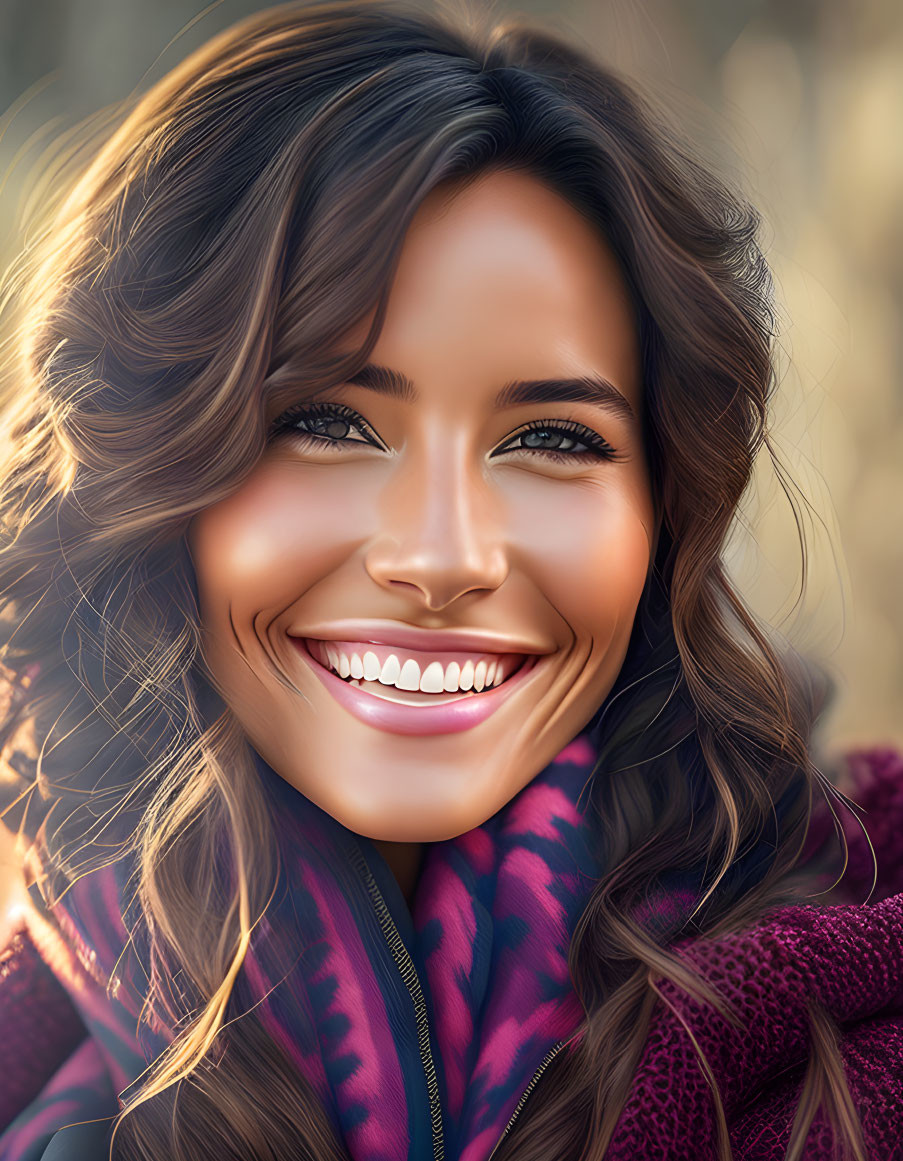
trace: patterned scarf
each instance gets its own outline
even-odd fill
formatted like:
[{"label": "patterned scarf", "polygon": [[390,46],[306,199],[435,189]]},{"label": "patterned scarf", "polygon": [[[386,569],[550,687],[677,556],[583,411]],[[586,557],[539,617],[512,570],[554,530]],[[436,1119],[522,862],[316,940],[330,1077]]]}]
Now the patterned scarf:
[{"label": "patterned scarf", "polygon": [[[570,981],[566,959],[572,931],[602,870],[592,825],[585,813],[596,752],[586,731],[576,738],[499,812],[482,825],[453,839],[428,845],[411,908],[375,845],[320,810],[258,758],[263,789],[271,800],[280,854],[280,881],[266,917],[254,930],[241,981],[267,1030],[318,1094],[352,1161],[487,1161],[538,1070],[578,1029],[583,1013]],[[47,1134],[47,1125],[114,1115],[131,1086],[173,1039],[169,1027],[139,1021],[145,995],[144,978],[131,953],[120,957],[128,936],[123,917],[136,889],[127,859],[77,880],[54,912],[77,963],[61,976],[90,1033],[66,1083],[60,1078],[46,1116],[36,1113],[23,1131]],[[54,1158],[80,1158],[80,1150],[63,1148],[68,1130],[60,1132],[49,1149]]]}]

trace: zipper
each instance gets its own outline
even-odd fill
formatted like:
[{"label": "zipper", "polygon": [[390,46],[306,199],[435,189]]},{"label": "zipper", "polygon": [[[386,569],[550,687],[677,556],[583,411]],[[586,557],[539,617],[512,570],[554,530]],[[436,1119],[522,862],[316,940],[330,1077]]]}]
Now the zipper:
[{"label": "zipper", "polygon": [[[412,999],[418,1030],[418,1043],[429,1095],[434,1161],[445,1161],[441,1106],[437,1078],[431,1051],[427,1012],[421,986],[414,965],[376,882],[359,846],[352,841],[352,858],[364,880],[377,914],[378,919],[404,983]],[[487,1159],[491,1161],[502,1142],[509,1133],[527,1099],[545,1070],[568,1040],[560,1040],[548,1052],[519,1099],[506,1126]]]},{"label": "zipper", "polygon": [[403,981],[412,999],[418,1031],[418,1045],[426,1079],[429,1097],[434,1161],[444,1161],[444,1144],[441,1107],[438,1082],[431,1050],[427,1011],[420,982],[414,965],[376,882],[358,845],[353,843],[352,854],[358,870],[363,877],[377,913],[377,917]]},{"label": "zipper", "polygon": [[542,1074],[548,1065],[568,1041],[560,1040],[548,1053],[531,1079],[527,1088],[521,1096],[502,1134],[486,1160],[491,1161],[496,1152],[509,1133],[517,1117]]}]

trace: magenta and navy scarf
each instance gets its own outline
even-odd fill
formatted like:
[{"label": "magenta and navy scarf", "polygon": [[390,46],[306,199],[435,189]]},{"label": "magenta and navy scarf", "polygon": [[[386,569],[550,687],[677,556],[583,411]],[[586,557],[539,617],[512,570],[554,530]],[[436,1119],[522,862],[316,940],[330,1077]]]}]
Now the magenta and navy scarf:
[{"label": "magenta and navy scarf", "polygon": [[[567,960],[572,931],[602,870],[587,808],[595,751],[586,733],[579,735],[495,816],[464,835],[428,846],[411,908],[371,840],[352,833],[258,760],[263,788],[271,799],[281,858],[280,882],[266,917],[256,928],[239,979],[268,1032],[317,1091],[352,1161],[487,1161],[538,1070],[577,1033],[583,1014],[569,976]],[[90,1034],[23,1125],[11,1157],[39,1161],[52,1131],[71,1122],[113,1117],[139,1076],[173,1038],[165,1023],[139,1023],[145,992],[141,968],[132,950],[120,958],[128,937],[124,918],[135,889],[127,859],[78,880],[54,911],[67,945],[51,953],[72,958],[61,977]],[[62,1130],[46,1151],[56,1161],[81,1161],[77,1130]],[[52,942],[54,928],[49,923],[36,937]]]},{"label": "magenta and navy scarf", "polygon": [[[273,802],[284,872],[267,923],[258,927],[234,991],[259,1004],[267,1029],[317,1090],[351,1158],[488,1159],[547,1062],[576,1042],[582,1012],[568,982],[566,959],[570,933],[594,883],[592,830],[580,808],[594,763],[588,732],[574,741],[497,815],[465,836],[430,846],[411,910],[370,841],[351,834],[264,767],[261,781]],[[862,759],[868,775],[856,794],[872,817],[881,901],[812,908],[804,904],[779,908],[743,932],[680,939],[674,948],[715,985],[741,1017],[736,1027],[665,981],[628,1100],[607,1154],[615,1161],[655,1156],[684,1161],[715,1155],[721,1128],[695,1049],[701,1047],[713,1068],[737,1161],[781,1161],[786,1155],[808,1063],[809,1003],[815,998],[837,1024],[845,1076],[862,1119],[869,1157],[903,1161],[903,892],[898,838],[903,819],[903,756],[875,749]],[[140,1022],[141,976],[130,956],[118,957],[125,941],[122,904],[133,896],[120,864],[77,881],[53,915],[63,933],[36,911],[27,919],[30,940],[71,997],[90,1033],[0,1136],[0,1161],[103,1161],[110,1123],[142,1071],[170,1042],[170,1030]],[[677,933],[698,898],[698,886],[672,876],[663,893],[650,898],[646,921]],[[871,844],[851,815],[847,836],[854,870],[851,899],[872,893]],[[826,1161],[835,1155],[831,1126],[820,1111],[808,1137],[803,1161]],[[833,815],[824,815],[821,829],[830,833]]]}]

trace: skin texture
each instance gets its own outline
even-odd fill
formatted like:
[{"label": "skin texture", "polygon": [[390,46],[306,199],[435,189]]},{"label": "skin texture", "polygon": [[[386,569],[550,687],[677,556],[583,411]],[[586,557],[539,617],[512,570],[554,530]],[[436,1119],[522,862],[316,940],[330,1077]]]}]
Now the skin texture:
[{"label": "skin texture", "polygon": [[[531,780],[590,719],[618,677],[653,554],[657,524],[643,444],[641,363],[634,311],[616,258],[596,228],[558,194],[530,175],[496,170],[466,187],[447,183],[432,192],[412,219],[390,295],[387,317],[369,361],[405,373],[417,387],[417,402],[398,400],[349,383],[330,389],[322,398],[352,407],[367,427],[336,426],[346,445],[333,449],[292,432],[277,435],[258,464],[232,495],[195,516],[187,537],[197,573],[206,656],[221,692],[257,751],[288,782],[349,828],[376,841],[410,901],[425,844],[453,837],[485,822]],[[336,701],[299,655],[289,636],[343,617],[387,618],[434,630],[456,627],[516,635],[546,655],[531,679],[484,722],[461,732],[423,737],[388,733],[356,719]],[[493,396],[510,380],[570,377],[594,373],[607,378],[631,403],[635,419],[597,403],[530,403],[496,410]],[[523,439],[525,425],[533,421],[580,422],[612,445],[618,460],[587,457],[579,434],[564,432],[548,444],[573,457],[561,463]],[[348,334],[349,345],[364,338],[366,324]]]}]

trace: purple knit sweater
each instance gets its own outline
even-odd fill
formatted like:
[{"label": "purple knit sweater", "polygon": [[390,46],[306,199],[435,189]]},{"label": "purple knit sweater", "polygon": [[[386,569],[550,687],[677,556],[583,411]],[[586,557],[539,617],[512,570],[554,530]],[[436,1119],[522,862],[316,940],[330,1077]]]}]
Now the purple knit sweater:
[{"label": "purple knit sweater", "polygon": [[[868,905],[860,902],[871,886],[872,870],[867,842],[853,820],[842,814],[850,850],[849,868],[830,908],[784,907],[745,932],[711,940],[681,940],[675,948],[734,1005],[745,1027],[742,1033],[671,985],[664,985],[632,1090],[607,1155],[610,1161],[636,1161],[648,1158],[694,1161],[714,1157],[717,1131],[709,1084],[699,1066],[692,1040],[704,1051],[725,1106],[730,1141],[737,1161],[778,1161],[784,1156],[808,1058],[808,1000],[817,997],[840,1027],[839,1044],[847,1078],[863,1127],[869,1161],[903,1161],[903,845],[898,838],[903,820],[903,759],[893,750],[875,749],[848,755],[855,786],[852,797],[866,809],[864,820],[878,859],[878,883]],[[16,1119],[20,1127],[31,1103],[46,1109],[48,1093],[92,1062],[96,1048],[52,965],[46,964],[23,926],[0,955],[0,1161],[37,1161],[43,1151],[19,1149],[15,1134],[2,1131]],[[828,1121],[819,1113],[807,1138],[805,1161],[824,1161],[831,1156],[832,1138]],[[826,813],[813,820],[811,845],[815,846],[831,825]],[[529,1132],[530,1100],[518,1118],[517,1133]],[[554,1076],[554,1067],[536,1085]]]}]

